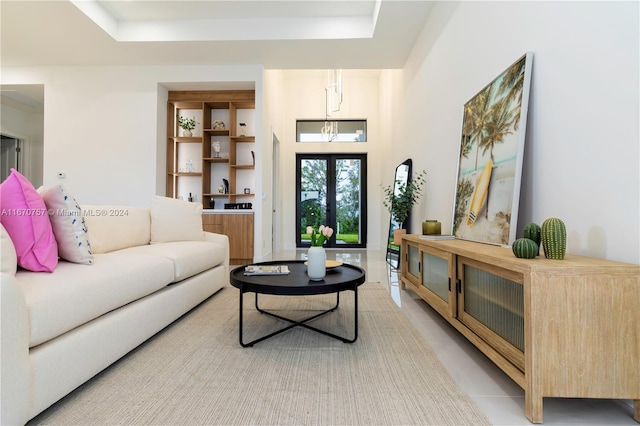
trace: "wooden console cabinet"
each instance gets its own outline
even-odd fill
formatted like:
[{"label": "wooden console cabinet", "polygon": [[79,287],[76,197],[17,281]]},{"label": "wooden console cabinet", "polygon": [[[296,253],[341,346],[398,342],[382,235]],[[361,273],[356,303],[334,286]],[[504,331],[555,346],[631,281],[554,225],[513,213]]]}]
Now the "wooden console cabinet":
[{"label": "wooden console cabinet", "polygon": [[254,238],[253,234],[254,224],[254,213],[249,211],[245,212],[237,210],[228,210],[228,211],[217,213],[207,213],[203,214],[203,227],[204,231],[228,235],[229,239],[230,261],[231,265],[241,265],[253,262],[254,250]]},{"label": "wooden console cabinet", "polygon": [[459,240],[426,240],[417,235],[406,235],[402,241],[401,285],[414,291],[499,367],[525,391],[525,414],[532,423],[543,423],[543,397],[630,399],[634,401],[634,419],[640,422],[640,266],[598,259],[569,255],[563,260],[549,260],[542,255],[534,259],[519,259],[507,248]]}]

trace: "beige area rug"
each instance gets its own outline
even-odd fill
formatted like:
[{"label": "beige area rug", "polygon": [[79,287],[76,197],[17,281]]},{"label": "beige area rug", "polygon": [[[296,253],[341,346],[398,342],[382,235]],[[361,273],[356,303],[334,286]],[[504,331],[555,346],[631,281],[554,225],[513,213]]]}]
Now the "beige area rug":
[{"label": "beige area rug", "polygon": [[[359,288],[359,336],[355,343],[347,344],[313,331],[297,327],[246,349],[238,344],[238,291],[232,287],[226,287],[179,320],[31,421],[30,424],[83,425],[133,424],[138,425],[478,425],[490,423],[476,405],[454,382],[421,336],[391,299],[386,288],[378,283],[366,283]],[[260,296],[260,307],[290,318],[303,318],[310,315],[303,311],[328,308],[335,302],[335,295],[299,297]],[[353,292],[343,292],[338,311],[312,321],[310,325],[353,338]],[[244,307],[245,343],[289,324],[254,311],[254,294],[246,294]]]}]

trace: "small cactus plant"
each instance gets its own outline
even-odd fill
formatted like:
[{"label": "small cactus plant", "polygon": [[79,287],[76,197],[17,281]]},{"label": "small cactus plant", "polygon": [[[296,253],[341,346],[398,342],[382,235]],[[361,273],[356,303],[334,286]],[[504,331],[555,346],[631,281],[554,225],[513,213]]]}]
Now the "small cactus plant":
[{"label": "small cactus plant", "polygon": [[[540,248],[541,242],[541,227],[535,223],[530,223],[525,226],[523,234],[524,238],[527,238],[534,241]],[[537,254],[539,255],[539,250]]]},{"label": "small cactus plant", "polygon": [[543,223],[541,229],[541,239],[546,259],[547,258],[560,260],[564,259],[566,251],[566,227],[562,220],[555,218],[548,218]]},{"label": "small cactus plant", "polygon": [[512,246],[512,250],[515,256],[519,258],[533,259],[537,256],[539,252],[539,248],[538,244],[534,241],[528,238],[519,238],[513,242]]}]

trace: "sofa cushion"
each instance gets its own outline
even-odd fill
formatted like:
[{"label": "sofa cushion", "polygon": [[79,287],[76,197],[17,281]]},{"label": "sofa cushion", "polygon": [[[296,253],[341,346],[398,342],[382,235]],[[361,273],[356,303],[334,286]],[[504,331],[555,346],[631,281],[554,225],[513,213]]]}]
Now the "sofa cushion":
[{"label": "sofa cushion", "polygon": [[82,205],[90,243],[93,254],[106,253],[125,248],[150,244],[150,218],[149,209],[145,208],[126,206],[112,206]]},{"label": "sofa cushion", "polygon": [[214,242],[200,241],[180,241],[129,248],[121,252],[137,253],[160,256],[173,262],[174,268],[174,273],[173,282],[177,282],[219,265],[223,263],[225,259],[226,247]]},{"label": "sofa cushion", "polygon": [[164,197],[156,196],[151,200],[151,244],[178,241],[204,241],[204,235],[202,221],[202,204]]},{"label": "sofa cushion", "polygon": [[53,274],[38,274],[26,271],[17,271],[16,278],[23,291],[29,313],[30,347],[36,346],[117,308],[155,292],[171,283],[174,277],[174,262],[159,256],[119,251],[110,253],[94,255],[94,262],[92,266],[75,264],[61,261]]},{"label": "sofa cushion", "polygon": [[0,186],[0,198],[2,202],[2,213],[0,217],[0,221],[6,229],[14,244],[17,257],[17,264],[23,268],[33,271],[39,271],[50,272],[54,270],[58,262],[58,251],[45,203],[30,182],[12,167],[11,173]]},{"label": "sofa cushion", "polygon": [[74,263],[89,264],[93,263],[93,257],[89,243],[87,229],[82,210],[74,198],[63,186],[59,184],[49,188],[39,188],[38,191],[44,201],[49,212],[49,216],[57,244],[59,256],[63,259]]},{"label": "sofa cushion", "polygon": [[11,239],[9,235],[4,226],[0,224],[0,253],[1,263],[0,272],[15,275],[17,268],[17,258],[15,248]]}]

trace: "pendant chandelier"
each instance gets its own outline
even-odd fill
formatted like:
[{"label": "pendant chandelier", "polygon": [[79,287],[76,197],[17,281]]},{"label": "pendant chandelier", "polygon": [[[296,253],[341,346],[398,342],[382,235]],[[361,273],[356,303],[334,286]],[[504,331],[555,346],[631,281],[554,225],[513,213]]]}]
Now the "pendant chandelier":
[{"label": "pendant chandelier", "polygon": [[342,100],[342,69],[327,70],[327,84],[325,88],[325,122],[321,132],[323,139],[329,142],[334,141],[338,135],[338,122],[329,120],[333,113],[339,111]]}]

